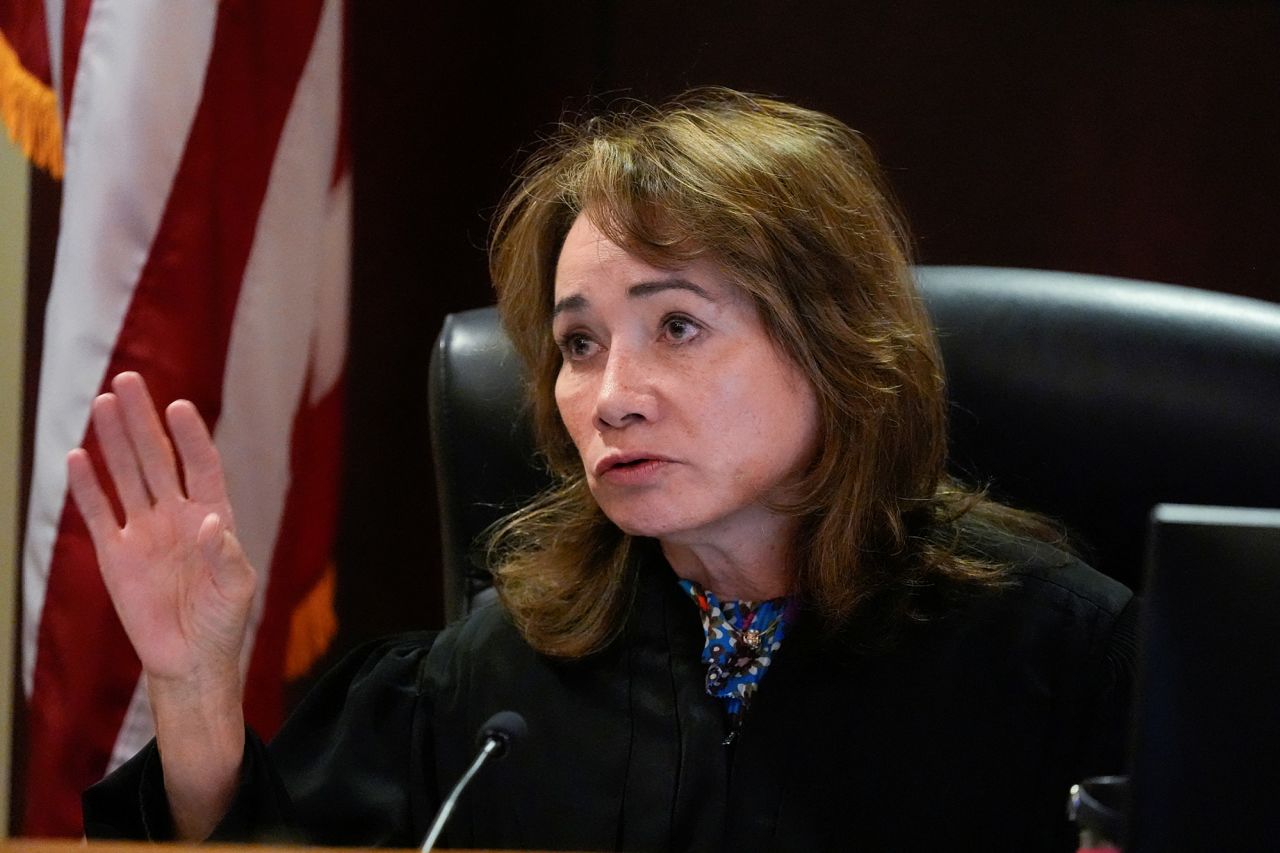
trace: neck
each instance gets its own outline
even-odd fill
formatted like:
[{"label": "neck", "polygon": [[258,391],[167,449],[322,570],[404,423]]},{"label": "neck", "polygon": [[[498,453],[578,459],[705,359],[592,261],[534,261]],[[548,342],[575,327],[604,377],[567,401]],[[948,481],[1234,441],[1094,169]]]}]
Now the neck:
[{"label": "neck", "polygon": [[677,575],[696,582],[722,599],[759,601],[781,597],[790,593],[793,585],[791,535],[782,535],[751,547],[724,547],[708,543],[692,543],[661,541],[662,552]]}]

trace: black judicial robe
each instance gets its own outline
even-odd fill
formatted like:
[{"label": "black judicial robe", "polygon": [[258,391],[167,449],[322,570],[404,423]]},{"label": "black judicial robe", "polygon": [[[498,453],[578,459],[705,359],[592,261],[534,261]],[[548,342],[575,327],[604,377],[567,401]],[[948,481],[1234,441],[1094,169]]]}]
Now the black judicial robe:
[{"label": "black judicial robe", "polygon": [[[1088,775],[1121,771],[1134,654],[1134,609],[1129,590],[1046,545],[1003,539],[991,554],[1015,566],[1009,588],[964,599],[946,616],[910,626],[890,648],[873,651],[845,637],[825,637],[803,612],[779,650],[735,739],[729,745],[722,703],[704,693],[703,632],[695,606],[658,555],[640,567],[634,604],[620,639],[587,661],[557,662],[533,652],[498,605],[486,607],[440,634],[410,635],[371,644],[352,654],[304,701],[269,748],[250,737],[237,798],[212,840],[277,840],[329,845],[418,847],[439,804],[474,756],[476,731],[495,711],[515,709],[528,720],[528,733],[504,760],[485,768],[463,796],[440,846],[602,850],[1072,850],[1074,837],[1063,813],[1069,785]],[[165,838],[171,828],[154,744],[84,795],[86,831],[90,837]]]}]

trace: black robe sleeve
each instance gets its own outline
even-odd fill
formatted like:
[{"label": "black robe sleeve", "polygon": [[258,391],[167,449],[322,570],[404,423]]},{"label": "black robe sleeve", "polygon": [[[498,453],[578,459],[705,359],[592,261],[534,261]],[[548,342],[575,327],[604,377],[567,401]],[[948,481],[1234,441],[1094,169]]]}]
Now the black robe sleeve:
[{"label": "black robe sleeve", "polygon": [[[433,781],[430,701],[419,674],[435,634],[418,634],[373,642],[355,651],[322,679],[267,748],[250,730],[235,801],[208,840],[409,847],[419,844],[438,802]],[[169,840],[173,833],[158,750],[154,742],[83,795],[86,836],[95,839]]]},{"label": "black robe sleeve", "polygon": [[[723,708],[704,688],[703,633],[696,608],[659,557],[643,566],[625,628],[611,647],[584,660],[558,661],[535,653],[499,606],[482,608],[441,636],[423,635],[367,645],[326,676],[268,748],[249,740],[239,792],[213,839],[408,848],[421,842],[440,796],[471,761],[475,729],[494,711],[513,708],[527,718],[530,734],[507,758],[478,776],[444,836],[445,846],[499,849],[731,849],[743,851],[836,849],[1046,851],[1074,850],[1075,834],[1064,815],[1068,787],[1086,776],[1122,771],[1128,699],[1134,668],[1134,603],[1130,591],[1049,546],[1003,538],[991,541],[987,556],[1010,567],[1008,584],[955,598],[937,618],[907,626],[898,642],[885,648],[861,644],[855,626],[831,637],[803,613],[777,656],[732,746],[726,747]],[[167,838],[171,833],[158,757],[153,746],[85,795],[85,813],[90,837]]]}]

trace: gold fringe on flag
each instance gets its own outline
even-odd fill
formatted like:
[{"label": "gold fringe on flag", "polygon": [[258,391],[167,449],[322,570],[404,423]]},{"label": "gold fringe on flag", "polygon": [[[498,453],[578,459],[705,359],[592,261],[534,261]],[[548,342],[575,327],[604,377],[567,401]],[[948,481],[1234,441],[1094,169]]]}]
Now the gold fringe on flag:
[{"label": "gold fringe on flag", "polygon": [[336,580],[336,568],[330,562],[320,578],[292,613],[285,651],[285,662],[284,673],[286,680],[293,681],[305,675],[326,652],[337,631],[337,619],[334,607]]},{"label": "gold fringe on flag", "polygon": [[50,173],[54,178],[62,178],[63,172],[61,120],[55,93],[25,68],[2,32],[0,32],[0,119],[5,125],[11,138],[34,164]]}]

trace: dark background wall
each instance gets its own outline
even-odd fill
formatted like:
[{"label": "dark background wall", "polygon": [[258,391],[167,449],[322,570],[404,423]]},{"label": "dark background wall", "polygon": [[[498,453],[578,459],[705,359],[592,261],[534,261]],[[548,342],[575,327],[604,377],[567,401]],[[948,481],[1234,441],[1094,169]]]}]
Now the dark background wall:
[{"label": "dark background wall", "polygon": [[725,0],[690,2],[600,0],[449,8],[404,0],[352,5],[351,33],[356,205],[350,451],[341,554],[341,647],[383,631],[438,624],[441,616],[431,464],[427,448],[426,379],[431,343],[446,312],[491,303],[483,249],[490,215],[523,152],[562,115],[624,96],[659,99],[696,84],[719,84],[776,94],[833,113],[869,136],[915,228],[922,262],[1053,268],[1158,280],[1280,300],[1280,3],[972,3]]},{"label": "dark background wall", "polygon": [[[349,70],[355,186],[354,274],[345,492],[339,547],[341,630],[331,658],[371,635],[441,624],[439,553],[426,407],[427,367],[434,338],[446,313],[491,302],[484,251],[489,218],[523,153],[560,117],[626,97],[659,100],[695,84],[717,84],[774,94],[832,113],[868,135],[913,223],[922,262],[1039,267],[1158,280],[1280,301],[1280,2],[965,2],[818,0],[568,0],[497,4],[444,4],[407,0],[349,2]],[[27,341],[40,341],[60,203],[60,185],[33,171]],[[40,350],[30,347],[25,391],[28,459]]]}]

